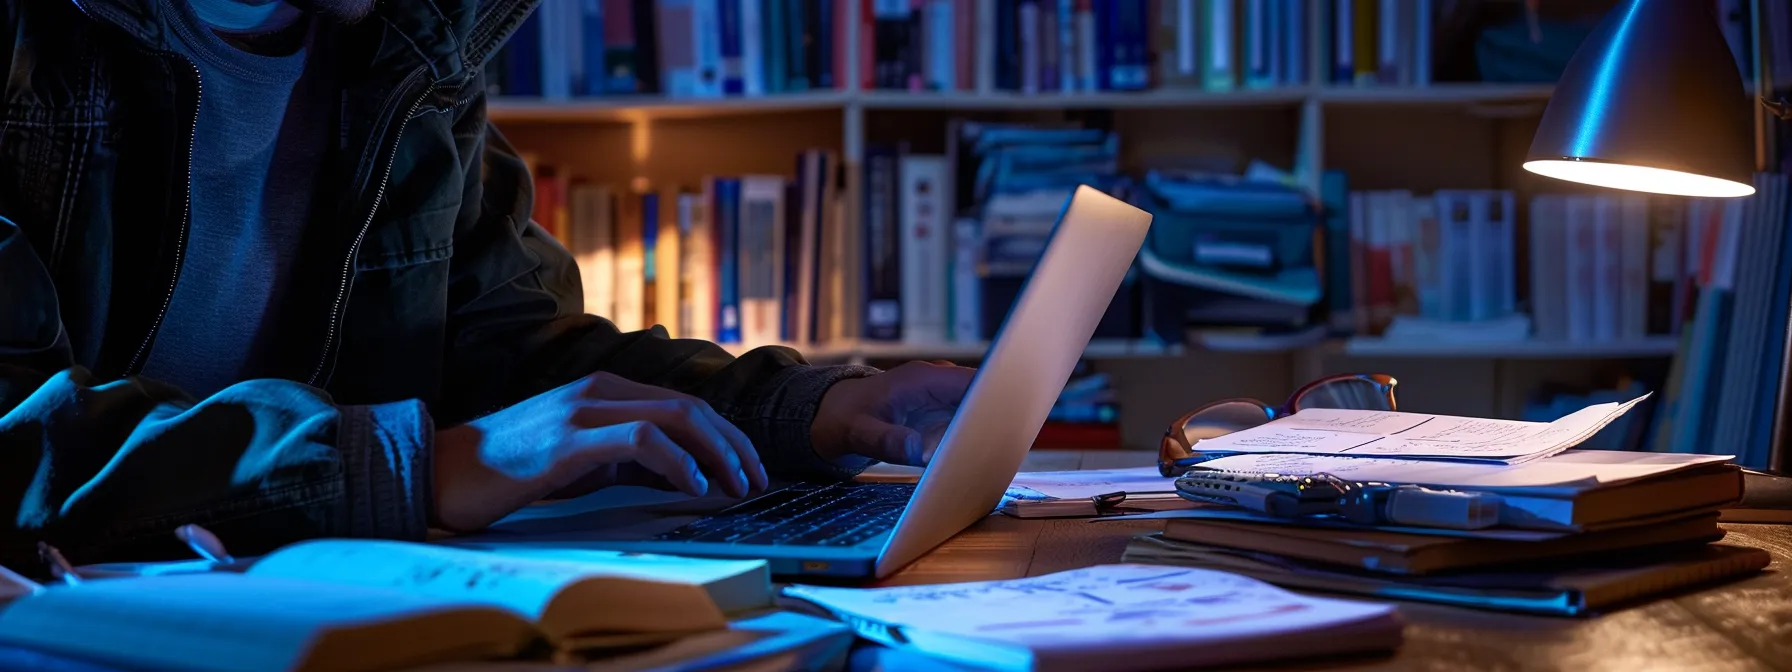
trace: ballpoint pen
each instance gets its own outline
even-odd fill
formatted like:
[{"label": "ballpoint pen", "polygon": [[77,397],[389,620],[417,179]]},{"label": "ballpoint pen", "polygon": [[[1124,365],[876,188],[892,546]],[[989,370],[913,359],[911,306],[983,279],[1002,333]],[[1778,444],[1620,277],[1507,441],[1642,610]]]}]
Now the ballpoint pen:
[{"label": "ballpoint pen", "polygon": [[1472,530],[1491,526],[1499,522],[1500,498],[1490,493],[1437,490],[1411,485],[1351,481],[1325,473],[1302,476],[1265,473],[1246,473],[1196,469],[1176,480],[1178,495],[1193,501],[1236,506],[1277,517],[1335,515],[1351,522],[1368,525],[1391,525]]},{"label": "ballpoint pen", "polygon": [[71,586],[82,584],[82,579],[76,569],[63,555],[58,549],[45,542],[39,542],[37,546],[40,558],[49,568],[53,576]]}]

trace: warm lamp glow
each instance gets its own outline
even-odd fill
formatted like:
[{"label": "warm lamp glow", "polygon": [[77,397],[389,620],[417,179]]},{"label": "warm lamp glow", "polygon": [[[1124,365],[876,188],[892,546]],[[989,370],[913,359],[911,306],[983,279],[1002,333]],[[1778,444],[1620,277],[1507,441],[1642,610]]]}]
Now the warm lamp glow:
[{"label": "warm lamp glow", "polygon": [[1597,186],[1661,194],[1698,197],[1740,197],[1755,194],[1754,186],[1729,180],[1685,172],[1641,166],[1599,162],[1559,160],[1532,160],[1522,164],[1526,170],[1543,176]]}]

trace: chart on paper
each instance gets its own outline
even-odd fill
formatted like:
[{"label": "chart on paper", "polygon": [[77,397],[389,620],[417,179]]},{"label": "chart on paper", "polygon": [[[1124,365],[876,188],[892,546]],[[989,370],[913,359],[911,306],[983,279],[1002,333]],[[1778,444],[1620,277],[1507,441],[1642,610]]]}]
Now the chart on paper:
[{"label": "chart on paper", "polygon": [[1201,441],[1195,446],[1196,452],[1218,456],[1234,454],[1275,453],[1443,460],[1516,464],[1554,455],[1580,444],[1645,399],[1648,394],[1628,402],[1596,404],[1549,423],[1398,412],[1339,409],[1308,409],[1258,427]]}]

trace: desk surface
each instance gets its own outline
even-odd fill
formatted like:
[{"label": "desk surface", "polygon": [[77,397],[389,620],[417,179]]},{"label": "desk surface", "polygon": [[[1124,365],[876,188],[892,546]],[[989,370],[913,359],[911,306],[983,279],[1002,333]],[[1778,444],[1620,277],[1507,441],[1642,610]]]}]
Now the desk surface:
[{"label": "desk surface", "polygon": [[[1407,622],[1406,643],[1396,655],[1347,661],[1342,665],[1303,665],[1295,669],[1531,670],[1536,669],[1613,670],[1693,669],[1714,670],[1792,670],[1792,574],[1792,525],[1726,525],[1726,543],[1763,548],[1775,557],[1767,571],[1754,577],[1660,599],[1595,618],[1573,619],[1516,615],[1415,603],[1400,603]],[[1092,522],[1077,519],[1025,520],[992,515],[885,581],[885,586],[1002,579],[1046,574],[1095,564],[1117,562],[1132,535],[1161,529],[1161,522]],[[1042,452],[1029,458],[1026,470],[1054,470],[1140,466],[1151,463],[1155,454],[1132,452]]]}]

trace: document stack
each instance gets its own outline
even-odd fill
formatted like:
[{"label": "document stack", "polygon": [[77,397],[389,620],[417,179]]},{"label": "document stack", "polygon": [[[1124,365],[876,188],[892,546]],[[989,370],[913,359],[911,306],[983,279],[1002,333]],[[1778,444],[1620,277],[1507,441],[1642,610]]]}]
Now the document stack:
[{"label": "document stack", "polygon": [[1593,405],[1551,424],[1393,412],[1310,409],[1250,430],[1200,442],[1195,449],[1221,456],[1200,466],[1269,482],[1268,475],[1328,475],[1367,487],[1418,486],[1429,490],[1488,495],[1498,503],[1497,521],[1452,526],[1446,521],[1425,526],[1355,522],[1341,514],[1273,515],[1267,510],[1209,506],[1146,515],[1169,519],[1163,532],[1135,538],[1126,551],[1126,562],[1175,565],[1229,571],[1286,587],[1511,611],[1576,616],[1595,613],[1663,592],[1758,571],[1770,561],[1764,551],[1719,544],[1726,534],[1718,524],[1720,511],[1741,499],[1744,474],[1724,456],[1572,449],[1641,401]]}]

